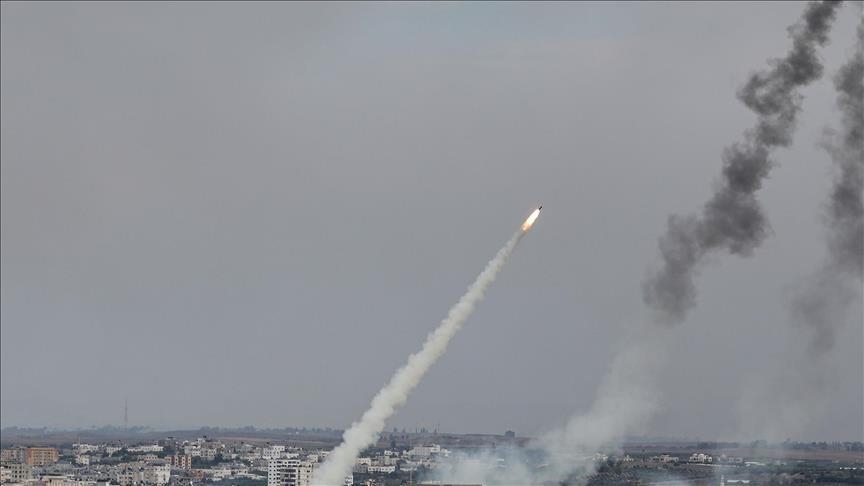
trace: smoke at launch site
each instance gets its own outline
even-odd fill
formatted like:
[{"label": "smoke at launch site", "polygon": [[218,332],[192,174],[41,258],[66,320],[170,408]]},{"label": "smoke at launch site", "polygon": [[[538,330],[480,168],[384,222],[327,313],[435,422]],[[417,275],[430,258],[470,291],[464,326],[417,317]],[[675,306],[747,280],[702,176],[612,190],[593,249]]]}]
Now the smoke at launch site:
[{"label": "smoke at launch site", "polygon": [[[696,285],[692,277],[707,252],[725,247],[734,254],[749,256],[767,235],[768,223],[755,196],[773,163],[769,158],[771,148],[789,146],[802,99],[796,89],[819,78],[823,69],[814,49],[827,43],[829,29],[839,3],[815,2],[808,4],[800,22],[790,29],[793,47],[785,59],[774,61],[772,70],[753,74],[737,96],[760,117],[755,127],[745,133],[745,141],[725,149],[722,181],[700,218],[671,216],[667,233],[659,243],[665,266],[642,285],[646,304],[661,312],[661,322],[680,322],[695,303]],[[588,412],[574,414],[562,427],[550,431],[530,445],[544,459],[541,467],[524,452],[509,450],[496,456],[504,463],[494,467],[496,454],[456,456],[454,466],[439,473],[439,478],[448,481],[470,481],[503,485],[513,476],[529,482],[566,480],[575,474],[584,475],[593,472],[593,452],[611,447],[625,436],[635,432],[656,413],[662,402],[656,391],[668,337],[662,331],[639,338],[636,345],[622,350],[599,386],[593,406]],[[864,27],[859,26],[856,50],[835,79],[843,121],[842,133],[828,147],[836,168],[826,221],[830,259],[794,303],[796,314],[815,331],[811,347],[824,352],[830,347],[832,328],[845,320],[838,317],[860,293],[862,238],[862,110],[862,35]],[[834,391],[825,386],[825,377],[813,369],[790,366],[767,388],[763,382],[742,394],[741,418],[749,433],[777,439],[778,433],[797,434],[821,411],[817,405]],[[765,393],[755,394],[754,389],[785,400],[764,400]]]},{"label": "smoke at launch site", "polygon": [[[78,3],[2,2],[0,57],[2,264],[0,268],[0,425],[76,427],[123,423],[123,398],[129,396],[129,423],[160,428],[226,426],[347,428],[485,262],[498,231],[533,204],[546,203],[556,218],[530,237],[531,258],[514,258],[494,289],[495,302],[474,317],[386,427],[417,428],[533,436],[566,424],[574,411],[591,411],[625,339],[646,316],[638,282],[657,252],[658,229],[668,214],[703,204],[726,147],[755,117],[733,94],[764,61],[789,50],[785,28],[799,20],[804,3],[728,3],[260,3]],[[782,335],[808,326],[790,326],[781,291],[812,270],[825,250],[816,211],[829,192],[828,155],[816,144],[826,124],[840,129],[830,77],[844,61],[858,16],[844,6],[836,15],[830,46],[816,50],[826,64],[823,79],[804,88],[794,145],[771,153],[778,165],[758,194],[774,233],[751,259],[725,258],[699,281],[699,306],[689,314],[694,324],[663,333],[670,362],[654,382],[660,403],[644,424],[650,434],[713,438],[736,426],[735,395],[744,377],[776,360]],[[861,428],[860,326],[837,327],[831,355],[842,372],[828,408],[838,420],[813,423],[800,439],[845,440]],[[81,381],[60,372],[74,363],[80,370],[97,370]]]}]

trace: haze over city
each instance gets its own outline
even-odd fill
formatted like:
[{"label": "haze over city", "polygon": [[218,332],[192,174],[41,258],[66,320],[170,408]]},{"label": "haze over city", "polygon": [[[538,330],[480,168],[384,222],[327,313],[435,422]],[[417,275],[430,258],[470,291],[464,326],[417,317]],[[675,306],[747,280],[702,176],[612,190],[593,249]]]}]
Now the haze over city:
[{"label": "haze over city", "polygon": [[657,247],[670,215],[698,213],[719,185],[723,153],[757,118],[735,95],[751,76],[791,49],[787,28],[799,21],[806,3],[708,3],[2,3],[0,117],[2,267],[0,271],[0,426],[72,428],[123,424],[126,402],[129,424],[159,429],[222,426],[347,428],[353,423],[533,209],[543,204],[543,213],[471,316],[386,427],[547,437],[596,405],[607,391],[619,405],[631,382],[606,379],[637,368],[635,402],[646,389],[656,406],[634,412],[621,434],[736,440],[864,440],[864,348],[860,272],[847,308],[834,316],[832,340],[809,368],[809,328],[795,324],[791,304],[826,257],[826,206],[834,177],[826,130],[843,131],[834,76],[855,52],[862,5],[852,2],[837,8],[825,45],[817,51],[825,73],[805,86],[791,144],[770,153],[775,165],[756,196],[769,224],[764,240],[746,257],[719,250],[695,268],[695,301],[674,323],[660,322],[644,287],[663,264]]}]

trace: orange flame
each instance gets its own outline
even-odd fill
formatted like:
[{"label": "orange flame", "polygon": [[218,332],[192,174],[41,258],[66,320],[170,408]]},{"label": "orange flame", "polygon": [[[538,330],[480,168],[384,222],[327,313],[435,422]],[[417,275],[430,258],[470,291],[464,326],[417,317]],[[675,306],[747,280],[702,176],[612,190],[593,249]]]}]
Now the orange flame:
[{"label": "orange flame", "polygon": [[539,216],[540,212],[539,208],[533,211],[523,223],[521,228],[523,232],[528,231],[533,225],[535,221]]}]

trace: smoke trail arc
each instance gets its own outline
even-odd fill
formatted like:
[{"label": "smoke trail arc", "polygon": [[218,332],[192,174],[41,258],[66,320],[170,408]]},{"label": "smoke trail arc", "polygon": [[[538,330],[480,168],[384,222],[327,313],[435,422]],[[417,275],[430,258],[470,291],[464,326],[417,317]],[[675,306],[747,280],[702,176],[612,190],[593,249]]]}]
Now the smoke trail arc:
[{"label": "smoke trail arc", "polygon": [[804,325],[812,332],[810,350],[813,355],[824,355],[834,346],[836,330],[845,323],[845,312],[854,302],[860,301],[862,276],[864,276],[864,200],[861,195],[864,190],[864,16],[856,29],[856,43],[851,57],[840,69],[834,79],[837,96],[837,105],[841,114],[841,129],[824,145],[831,157],[835,175],[824,218],[826,233],[827,258],[803,285],[791,303],[793,322]]},{"label": "smoke trail arc", "polygon": [[770,227],[756,194],[775,163],[769,158],[773,149],[791,145],[802,97],[797,90],[821,77],[823,67],[816,53],[816,46],[825,46],[839,1],[809,2],[800,21],[789,29],[792,47],[784,58],[773,60],[771,69],[753,74],[738,93],[739,100],[758,116],[755,126],[745,132],[743,141],[728,146],[723,153],[723,166],[716,192],[703,206],[701,215],[669,216],[666,232],[659,240],[662,267],[648,275],[642,286],[644,302],[656,311],[661,323],[681,322],[696,302],[695,274],[709,253],[725,249],[730,253],[746,257],[752,254],[768,234]]},{"label": "smoke trail arc", "polygon": [[451,339],[460,329],[473,312],[476,306],[484,297],[487,288],[491,285],[518,244],[533,224],[539,214],[539,207],[526,220],[521,227],[496,254],[436,329],[428,335],[421,349],[409,357],[405,365],[395,372],[391,379],[374,397],[368,410],[343,435],[343,442],[332,451],[319,469],[314,473],[312,485],[331,486],[341,485],[350,472],[360,452],[374,442],[384,427],[387,419],[406,402],[409,394],[418,384],[428,370],[446,350]]}]

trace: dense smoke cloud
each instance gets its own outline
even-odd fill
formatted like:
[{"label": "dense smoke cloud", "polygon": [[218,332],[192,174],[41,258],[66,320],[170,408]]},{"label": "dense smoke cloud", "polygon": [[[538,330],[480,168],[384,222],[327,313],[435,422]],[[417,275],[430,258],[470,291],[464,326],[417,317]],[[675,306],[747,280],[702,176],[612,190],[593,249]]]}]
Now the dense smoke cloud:
[{"label": "dense smoke cloud", "polygon": [[724,249],[741,256],[749,256],[764,239],[769,231],[768,222],[755,195],[768,175],[773,164],[769,156],[772,149],[787,146],[791,143],[801,99],[797,89],[821,77],[823,68],[815,48],[827,44],[827,34],[839,3],[835,2],[811,2],[807,6],[801,20],[789,30],[793,45],[786,57],[772,61],[772,69],[753,74],[738,93],[738,99],[759,116],[756,125],[744,133],[744,140],[724,149],[722,175],[714,195],[704,206],[701,215],[669,216],[666,234],[658,240],[663,267],[650,274],[643,284],[643,297],[646,304],[655,309],[663,322],[680,322],[695,304],[696,294],[693,275],[709,252]]}]

